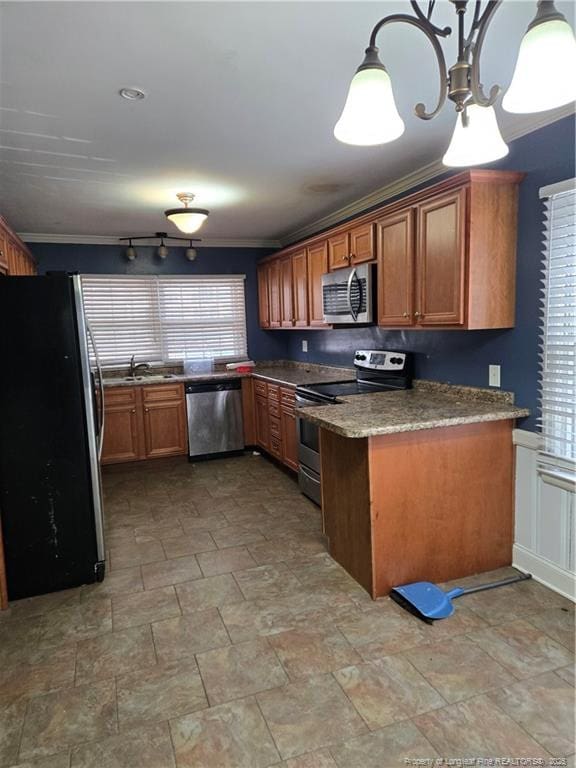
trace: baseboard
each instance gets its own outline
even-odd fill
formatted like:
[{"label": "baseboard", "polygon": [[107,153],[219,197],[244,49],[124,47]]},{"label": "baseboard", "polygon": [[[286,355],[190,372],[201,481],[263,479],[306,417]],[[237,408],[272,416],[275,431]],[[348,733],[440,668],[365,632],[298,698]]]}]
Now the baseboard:
[{"label": "baseboard", "polygon": [[559,567],[548,560],[532,552],[521,545],[515,544],[513,548],[513,566],[522,571],[531,573],[534,579],[553,590],[561,594],[576,603],[576,580],[573,574]]}]

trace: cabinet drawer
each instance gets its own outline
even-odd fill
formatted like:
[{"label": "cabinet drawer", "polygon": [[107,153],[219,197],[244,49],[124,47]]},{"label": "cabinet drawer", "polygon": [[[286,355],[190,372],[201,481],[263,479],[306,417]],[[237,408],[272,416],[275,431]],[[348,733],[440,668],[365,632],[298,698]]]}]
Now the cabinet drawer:
[{"label": "cabinet drawer", "polygon": [[143,397],[143,402],[145,403],[160,402],[176,400],[183,400],[184,396],[184,392],[183,385],[179,383],[176,384],[146,385],[142,387]]},{"label": "cabinet drawer", "polygon": [[267,387],[268,395],[269,400],[273,400],[278,402],[279,398],[279,393],[280,389],[279,385],[275,385],[269,383]]},{"label": "cabinet drawer", "polygon": [[268,406],[269,414],[274,417],[279,418],[280,416],[280,407],[278,403],[274,401],[268,400]]},{"label": "cabinet drawer", "polygon": [[105,387],[104,392],[105,407],[114,406],[131,405],[136,403],[137,393],[135,387]]},{"label": "cabinet drawer", "polygon": [[279,418],[271,415],[269,421],[270,435],[277,437],[280,441],[281,437],[281,423]]},{"label": "cabinet drawer", "polygon": [[295,391],[287,388],[282,388],[280,392],[281,394],[281,402],[282,406],[294,407],[295,401]]},{"label": "cabinet drawer", "polygon": [[271,434],[270,439],[270,453],[277,457],[281,458],[282,452],[282,443],[280,438],[276,436]]},{"label": "cabinet drawer", "polygon": [[254,390],[256,394],[265,397],[267,396],[267,386],[266,382],[258,380],[254,380]]}]

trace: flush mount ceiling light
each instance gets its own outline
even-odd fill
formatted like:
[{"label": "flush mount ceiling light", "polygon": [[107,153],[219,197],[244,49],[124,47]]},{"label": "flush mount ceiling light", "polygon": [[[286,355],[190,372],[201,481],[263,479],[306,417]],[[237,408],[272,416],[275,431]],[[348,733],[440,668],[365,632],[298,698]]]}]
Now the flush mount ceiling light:
[{"label": "flush mount ceiling light", "polygon": [[129,241],[125,253],[126,260],[133,261],[137,258],[137,252],[133,245],[132,241],[143,240],[159,240],[160,242],[155,255],[162,260],[166,259],[168,255],[168,248],[165,244],[164,240],[172,240],[182,242],[186,242],[189,244],[185,251],[185,256],[188,261],[194,261],[197,256],[197,251],[193,244],[195,242],[201,242],[200,238],[183,238],[169,235],[164,232],[157,232],[151,235],[144,235],[118,238],[122,242]]},{"label": "flush mount ceiling light", "polygon": [[194,201],[194,194],[188,193],[178,193],[177,197],[185,207],[170,209],[165,211],[165,216],[181,231],[188,234],[195,233],[203,224],[209,214],[208,210],[200,208],[190,208],[189,205]]},{"label": "flush mount ceiling light", "polygon": [[[390,76],[380,60],[376,39],[382,27],[398,22],[407,23],[421,30],[431,43],[437,58],[441,90],[435,108],[429,112],[421,102],[414,107],[416,116],[424,120],[432,120],[440,111],[448,97],[455,105],[457,120],[452,140],[443,160],[447,166],[466,166],[483,164],[505,156],[509,151],[499,131],[493,106],[501,91],[497,84],[485,95],[480,79],[480,57],[487,29],[502,0],[475,0],[473,16],[467,35],[465,29],[466,0],[452,0],[457,15],[458,31],[458,59],[448,70],[440,41],[452,33],[451,27],[440,28],[431,21],[436,0],[429,0],[426,14],[416,0],[410,2],[414,15],[394,14],[381,19],[373,28],[364,59],[352,79],[344,109],[334,129],[335,138],[345,143],[364,146],[372,146],[393,141],[404,132],[404,124],[396,108]],[[539,112],[568,104],[576,98],[576,42],[572,29],[563,15],[556,10],[553,0],[538,0],[537,12],[522,41],[512,83],[503,100],[503,108],[512,112]]]},{"label": "flush mount ceiling light", "polygon": [[135,101],[144,100],[146,97],[146,92],[141,89],[137,88],[131,88],[123,87],[118,92],[121,97],[127,100]]}]

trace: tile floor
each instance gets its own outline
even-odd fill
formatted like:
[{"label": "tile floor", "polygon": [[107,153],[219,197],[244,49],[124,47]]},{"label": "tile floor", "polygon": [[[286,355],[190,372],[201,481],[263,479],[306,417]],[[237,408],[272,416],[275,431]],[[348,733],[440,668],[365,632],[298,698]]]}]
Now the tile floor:
[{"label": "tile floor", "polygon": [[193,465],[176,461],[110,469],[104,476],[110,568],[105,583],[13,603],[0,620],[0,767],[45,768],[382,768],[404,765],[434,765],[434,758],[542,758],[544,765],[574,765],[574,608],[569,602],[533,581],[461,599],[454,617],[429,627],[384,598],[375,603],[325,552],[318,510],[299,494],[295,481],[262,457],[247,456]]}]

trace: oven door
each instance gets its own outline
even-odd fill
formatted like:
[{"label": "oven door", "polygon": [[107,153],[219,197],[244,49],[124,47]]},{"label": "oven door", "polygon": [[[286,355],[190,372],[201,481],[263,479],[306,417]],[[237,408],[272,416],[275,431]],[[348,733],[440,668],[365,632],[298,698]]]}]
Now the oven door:
[{"label": "oven door", "polygon": [[302,418],[298,417],[297,422],[298,448],[298,453],[299,463],[313,470],[317,473],[320,473],[319,429],[315,424]]}]

